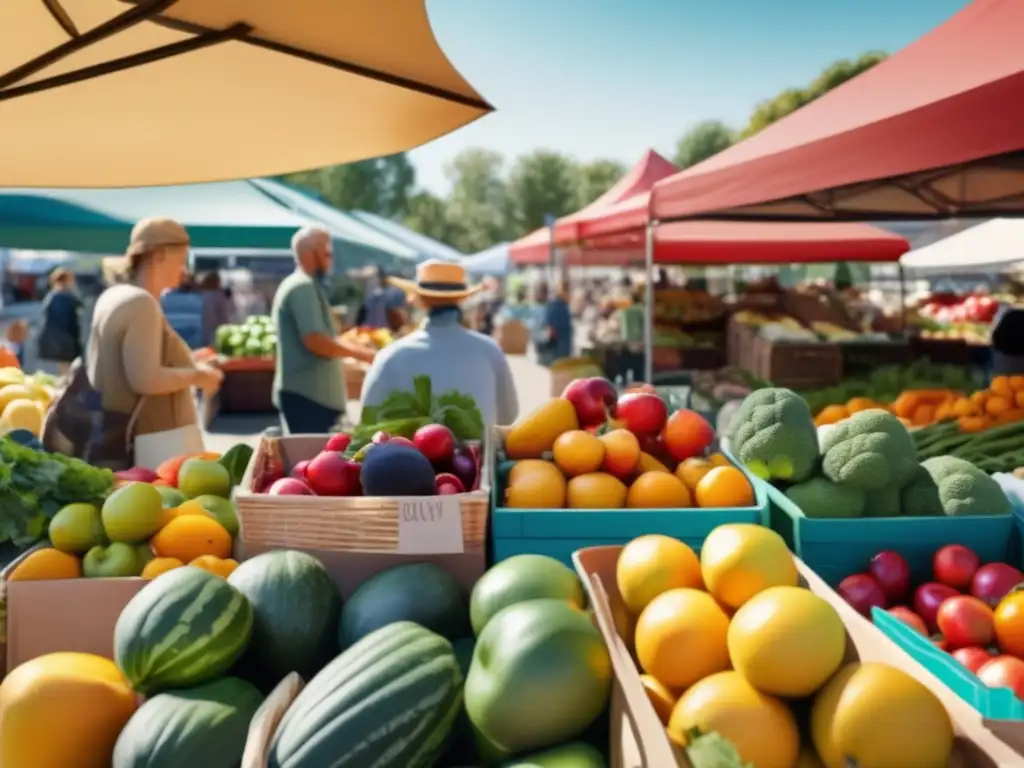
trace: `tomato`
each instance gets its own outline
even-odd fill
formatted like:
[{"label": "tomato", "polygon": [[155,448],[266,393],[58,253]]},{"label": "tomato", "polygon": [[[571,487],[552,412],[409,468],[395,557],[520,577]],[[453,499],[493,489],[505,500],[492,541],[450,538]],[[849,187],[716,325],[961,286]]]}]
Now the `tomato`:
[{"label": "tomato", "polygon": [[1024,591],[1015,591],[1009,593],[998,605],[994,614],[994,623],[996,644],[1002,653],[1017,657],[1024,658]]},{"label": "tomato", "polygon": [[993,659],[993,656],[987,649],[978,647],[965,647],[953,651],[951,655],[962,665],[975,675],[984,664]]},{"label": "tomato", "polygon": [[910,609],[904,606],[896,606],[887,610],[887,612],[909,626],[916,631],[925,636],[928,636],[928,630],[924,620]]},{"label": "tomato", "polygon": [[840,596],[858,612],[865,617],[870,618],[872,607],[886,608],[886,597],[881,585],[874,577],[867,574],[854,574],[842,580],[837,589]]},{"label": "tomato", "polygon": [[1018,585],[1024,583],[1024,573],[1014,567],[1004,563],[990,563],[980,567],[973,577],[970,592],[994,608]]},{"label": "tomato", "polygon": [[959,594],[956,590],[946,585],[933,582],[929,582],[918,587],[914,594],[913,605],[914,611],[924,620],[930,631],[935,631],[937,627],[937,613],[940,606],[944,601]]},{"label": "tomato", "polygon": [[871,560],[868,567],[868,574],[873,576],[881,586],[890,604],[896,604],[904,601],[908,594],[910,585],[910,571],[909,566],[904,558],[894,551],[883,551],[876,554]]},{"label": "tomato", "polygon": [[963,590],[970,586],[973,577],[980,565],[980,559],[973,551],[961,545],[955,544],[942,547],[933,555],[933,572],[935,580],[959,590]]},{"label": "tomato", "polygon": [[994,634],[993,612],[983,601],[970,596],[959,595],[944,600],[939,607],[936,620],[938,628],[944,637],[949,648],[954,649],[972,646],[987,646],[992,642]]},{"label": "tomato", "polygon": [[982,665],[977,674],[982,683],[991,688],[1009,688],[1019,699],[1024,699],[1024,661],[1013,656],[999,656]]}]

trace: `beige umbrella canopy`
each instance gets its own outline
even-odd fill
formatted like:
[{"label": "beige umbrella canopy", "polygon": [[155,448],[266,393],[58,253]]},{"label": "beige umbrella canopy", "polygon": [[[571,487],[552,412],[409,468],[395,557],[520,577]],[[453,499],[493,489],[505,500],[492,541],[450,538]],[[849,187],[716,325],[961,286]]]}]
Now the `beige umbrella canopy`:
[{"label": "beige umbrella canopy", "polygon": [[423,144],[470,122],[492,110],[444,56],[431,30],[423,0],[3,0],[0,4],[0,186],[67,187],[115,187],[190,183],[276,174],[399,152]]}]

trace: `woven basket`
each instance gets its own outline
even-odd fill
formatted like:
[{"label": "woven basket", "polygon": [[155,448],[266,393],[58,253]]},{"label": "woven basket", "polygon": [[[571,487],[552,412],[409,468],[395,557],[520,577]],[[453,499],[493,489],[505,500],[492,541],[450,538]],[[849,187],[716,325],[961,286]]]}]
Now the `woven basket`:
[{"label": "woven basket", "polygon": [[[281,438],[262,437],[235,496],[240,522],[240,538],[243,543],[268,547],[311,549],[341,552],[398,552],[398,512],[401,499],[380,497],[352,497],[278,496],[255,493],[253,489],[262,487],[266,477],[283,472],[287,474],[296,463],[313,457],[322,449],[326,440],[326,435],[300,435]],[[479,552],[485,549],[489,510],[489,491],[483,489],[459,495],[464,552]]]}]

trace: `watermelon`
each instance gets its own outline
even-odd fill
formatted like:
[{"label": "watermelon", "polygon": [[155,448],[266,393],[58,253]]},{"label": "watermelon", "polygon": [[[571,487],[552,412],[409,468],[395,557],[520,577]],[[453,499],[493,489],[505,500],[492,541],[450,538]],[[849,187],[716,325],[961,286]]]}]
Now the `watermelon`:
[{"label": "watermelon", "polygon": [[468,617],[468,603],[466,593],[452,575],[432,563],[414,563],[399,566],[380,572],[363,583],[347,601],[342,611],[339,629],[339,644],[343,650],[375,630],[394,622],[411,621],[433,631],[452,641],[471,635]]},{"label": "watermelon", "polygon": [[276,732],[270,748],[268,768],[318,768],[335,765],[350,768],[428,768],[434,765],[443,749],[462,705],[462,674],[450,642],[438,634],[410,622],[396,622],[371,633],[336,658],[306,685],[286,712]]},{"label": "watermelon", "polygon": [[246,743],[250,722],[261,704],[263,696],[250,684],[234,677],[227,677],[192,688],[161,693],[147,700],[133,715],[121,732],[113,753],[112,768],[178,768],[185,766],[208,768],[234,768],[239,765]]},{"label": "watermelon", "polygon": [[172,688],[187,688],[221,676],[238,660],[248,643],[253,625],[253,609],[247,599],[223,578],[200,568],[188,566],[166,572],[145,586],[126,606],[116,622],[114,633],[114,661],[137,692],[150,695]]},{"label": "watermelon", "polygon": [[341,605],[341,595],[322,563],[311,555],[296,551],[280,550],[264,553],[242,563],[228,578],[228,583],[240,591],[253,606],[254,620],[252,635],[242,663],[244,668],[260,675],[261,683],[271,688],[291,671],[299,672],[304,679],[310,679],[330,660],[337,656],[337,629]]}]

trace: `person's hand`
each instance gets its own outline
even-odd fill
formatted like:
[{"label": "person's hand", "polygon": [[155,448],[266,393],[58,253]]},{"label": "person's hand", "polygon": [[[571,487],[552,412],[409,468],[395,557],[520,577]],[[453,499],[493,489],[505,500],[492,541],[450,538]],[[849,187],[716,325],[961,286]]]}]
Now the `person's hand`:
[{"label": "person's hand", "polygon": [[221,385],[224,376],[223,371],[218,368],[207,363],[201,362],[196,365],[194,382],[196,387],[203,391],[206,394],[212,394],[218,391]]}]

